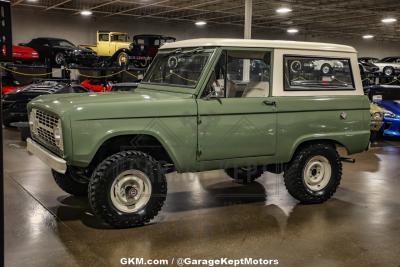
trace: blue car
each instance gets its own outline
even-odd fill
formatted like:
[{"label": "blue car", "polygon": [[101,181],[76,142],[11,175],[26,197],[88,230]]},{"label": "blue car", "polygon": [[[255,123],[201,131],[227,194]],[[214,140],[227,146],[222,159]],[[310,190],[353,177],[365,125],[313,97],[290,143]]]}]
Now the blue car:
[{"label": "blue car", "polygon": [[384,109],[384,124],[382,128],[382,132],[384,136],[393,136],[400,137],[400,86],[384,85],[373,85],[365,88],[366,92],[372,101]]}]

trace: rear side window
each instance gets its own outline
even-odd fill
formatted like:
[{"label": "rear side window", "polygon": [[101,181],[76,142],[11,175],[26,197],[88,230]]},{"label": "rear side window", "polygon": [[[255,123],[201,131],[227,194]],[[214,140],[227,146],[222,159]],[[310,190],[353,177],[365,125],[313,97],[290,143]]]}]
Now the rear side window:
[{"label": "rear side window", "polygon": [[355,90],[354,84],[350,61],[350,59],[342,58],[307,57],[305,56],[284,56],[284,83],[286,91],[301,91],[314,90],[318,91],[331,90]]}]

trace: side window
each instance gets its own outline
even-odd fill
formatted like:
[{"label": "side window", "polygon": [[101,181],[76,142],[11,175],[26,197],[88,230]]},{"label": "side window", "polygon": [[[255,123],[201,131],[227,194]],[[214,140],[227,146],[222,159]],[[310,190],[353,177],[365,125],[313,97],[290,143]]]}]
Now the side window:
[{"label": "side window", "polygon": [[310,90],[317,90],[321,91],[326,90],[355,90],[351,67],[350,60],[345,58],[326,58],[318,57],[296,56],[284,56],[284,86],[286,91],[295,90],[301,91]]},{"label": "side window", "polygon": [[230,98],[261,97],[265,97],[269,96],[270,85],[271,61],[271,53],[263,51],[225,51],[221,56],[211,76],[206,91],[205,89],[206,95],[213,91],[215,96]]},{"label": "side window", "polygon": [[109,34],[99,34],[99,41],[109,41]]}]

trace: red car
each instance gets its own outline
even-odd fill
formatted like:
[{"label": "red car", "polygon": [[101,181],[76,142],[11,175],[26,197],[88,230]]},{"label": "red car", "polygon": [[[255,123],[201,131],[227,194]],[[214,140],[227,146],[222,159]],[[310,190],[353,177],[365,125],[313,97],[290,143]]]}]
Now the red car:
[{"label": "red car", "polygon": [[[12,53],[13,61],[16,62],[27,63],[31,63],[36,61],[39,60],[39,55],[37,51],[32,48],[24,46],[20,46],[14,45],[12,47]],[[5,47],[3,47],[3,54],[5,54]]]},{"label": "red car", "polygon": [[1,88],[3,90],[1,90],[3,94],[5,94],[15,90],[25,85],[6,85]]},{"label": "red car", "polygon": [[102,82],[88,79],[86,79],[80,83],[80,85],[95,92],[111,91],[111,87],[110,84],[107,83],[106,88],[106,90],[104,90],[104,86]]}]

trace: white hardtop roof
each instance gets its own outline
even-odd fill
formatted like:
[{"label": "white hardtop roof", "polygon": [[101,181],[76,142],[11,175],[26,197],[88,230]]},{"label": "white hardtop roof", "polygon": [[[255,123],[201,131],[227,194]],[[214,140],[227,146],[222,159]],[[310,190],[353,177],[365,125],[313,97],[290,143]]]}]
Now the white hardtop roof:
[{"label": "white hardtop roof", "polygon": [[356,51],[353,47],[344,45],[334,44],[329,43],[307,42],[272,40],[244,39],[235,39],[213,38],[201,38],[197,39],[191,39],[169,43],[164,44],[160,49],[172,49],[176,48],[199,47],[243,47],[266,48],[298,49],[301,50],[313,50],[328,51],[341,52],[356,53]]}]

